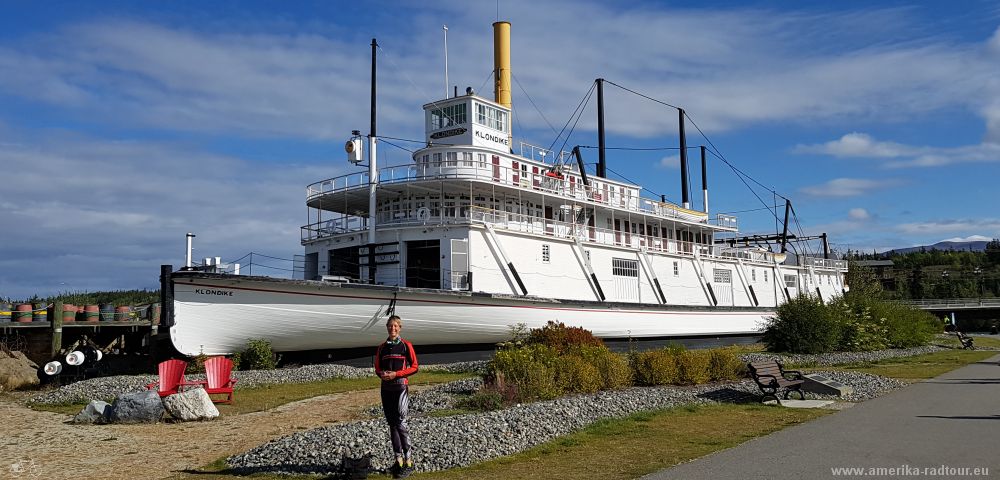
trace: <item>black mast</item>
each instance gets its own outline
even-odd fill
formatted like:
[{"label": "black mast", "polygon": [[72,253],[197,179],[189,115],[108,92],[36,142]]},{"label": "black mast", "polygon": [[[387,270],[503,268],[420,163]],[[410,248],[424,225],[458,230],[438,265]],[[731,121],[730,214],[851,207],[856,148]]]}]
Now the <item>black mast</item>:
[{"label": "black mast", "polygon": [[598,117],[598,135],[599,159],[596,172],[596,177],[606,178],[606,157],[605,136],[604,113],[603,78],[596,79],[597,85]]},{"label": "black mast", "polygon": [[682,205],[683,208],[690,208],[688,180],[687,148],[685,130],[685,112],[683,108],[678,108],[679,122],[679,140],[681,173]]}]

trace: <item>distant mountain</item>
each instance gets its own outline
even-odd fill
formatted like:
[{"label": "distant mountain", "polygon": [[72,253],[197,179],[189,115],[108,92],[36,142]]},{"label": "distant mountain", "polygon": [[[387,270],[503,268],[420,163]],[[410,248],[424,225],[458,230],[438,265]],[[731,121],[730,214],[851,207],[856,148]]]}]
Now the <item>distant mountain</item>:
[{"label": "distant mountain", "polygon": [[988,241],[980,241],[958,242],[945,241],[926,246],[920,246],[895,249],[885,253],[891,253],[893,252],[903,254],[918,251],[925,248],[928,252],[933,249],[944,251],[984,251]]}]

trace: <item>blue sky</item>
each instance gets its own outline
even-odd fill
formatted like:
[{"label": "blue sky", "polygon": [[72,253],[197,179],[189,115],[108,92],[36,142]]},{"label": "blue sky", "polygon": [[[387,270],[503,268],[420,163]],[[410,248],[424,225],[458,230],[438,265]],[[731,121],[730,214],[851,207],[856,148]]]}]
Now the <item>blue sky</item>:
[{"label": "blue sky", "polygon": [[[306,222],[305,185],[351,171],[341,150],[352,129],[368,130],[369,39],[380,41],[379,134],[410,139],[422,138],[421,105],[444,95],[442,25],[449,27],[450,83],[489,95],[492,62],[491,23],[499,18],[511,21],[515,140],[548,146],[583,96],[597,76],[683,108],[732,164],[766,186],[756,193],[770,203],[770,189],[792,199],[806,234],[828,232],[836,249],[882,250],[949,240],[1000,237],[996,185],[1000,170],[1000,8],[993,2],[622,2],[554,1],[546,2],[295,2],[9,2],[0,18],[0,158],[4,181],[0,194],[0,298],[100,289],[155,288],[160,263],[182,264],[185,231],[197,233],[195,257],[220,256],[230,261],[252,251],[287,259],[300,252],[298,229]],[[676,147],[676,112],[611,86],[606,89],[609,146]],[[609,168],[675,201],[681,198],[675,151],[610,152]],[[723,162],[709,162],[712,211],[729,213],[763,206]],[[594,101],[566,145],[596,145]],[[744,234],[774,231],[769,211],[738,213]],[[383,164],[407,163],[408,152],[384,146]],[[688,145],[704,143],[688,124]],[[692,188],[700,200],[699,173],[694,169]]]}]

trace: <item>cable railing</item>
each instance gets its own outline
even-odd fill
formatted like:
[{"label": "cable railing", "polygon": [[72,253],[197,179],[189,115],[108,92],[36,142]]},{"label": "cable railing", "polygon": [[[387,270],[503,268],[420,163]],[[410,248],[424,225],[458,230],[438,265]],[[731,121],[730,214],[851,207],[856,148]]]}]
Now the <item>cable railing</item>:
[{"label": "cable railing", "polygon": [[[674,239],[669,237],[650,235],[628,231],[603,228],[582,224],[542,218],[538,216],[504,211],[474,206],[457,208],[432,209],[423,208],[399,212],[382,212],[375,218],[379,227],[401,227],[417,225],[460,225],[487,224],[504,230],[565,239],[577,239],[581,242],[693,256],[697,252],[700,256],[730,259],[739,258],[752,262],[773,264],[772,252],[735,248]],[[301,227],[301,240],[303,244],[347,233],[360,233],[367,229],[367,217],[349,216],[315,223]]]},{"label": "cable railing", "polygon": [[[483,157],[457,155],[446,160],[392,166],[379,169],[378,182],[383,185],[429,180],[463,180],[478,181],[553,195],[576,202],[601,205],[624,211],[659,217],[712,225],[721,229],[738,230],[738,218],[732,215],[718,214],[711,221],[707,213],[682,208],[674,204],[642,197],[636,188],[603,179],[594,179],[595,185],[584,185],[579,177],[571,170],[564,173],[547,171],[538,166],[525,164],[517,169],[488,162]],[[307,187],[307,202],[320,196],[347,191],[367,189],[369,185],[369,172],[356,172],[313,183]]]}]

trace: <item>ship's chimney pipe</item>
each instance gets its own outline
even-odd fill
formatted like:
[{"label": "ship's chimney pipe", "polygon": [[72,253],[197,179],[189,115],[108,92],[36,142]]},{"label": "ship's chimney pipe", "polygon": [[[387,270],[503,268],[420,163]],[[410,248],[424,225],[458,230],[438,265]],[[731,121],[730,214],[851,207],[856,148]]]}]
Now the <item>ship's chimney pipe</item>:
[{"label": "ship's chimney pipe", "polygon": [[690,208],[688,180],[687,148],[685,130],[685,112],[683,108],[678,108],[679,120],[679,140],[681,175],[682,201],[682,207],[686,209]]},{"label": "ship's chimney pipe", "polygon": [[606,171],[606,154],[605,133],[604,110],[604,99],[603,90],[604,78],[599,78],[595,80],[597,82],[598,124],[598,145],[599,155],[596,176],[603,178],[607,178]]},{"label": "ship's chimney pipe", "polygon": [[192,251],[193,249],[192,244],[192,240],[196,235],[190,232],[186,233],[186,245],[185,268],[189,270],[192,266]]},{"label": "ship's chimney pipe", "polygon": [[709,213],[708,193],[707,178],[707,165],[706,148],[703,144],[701,147],[700,145],[701,157],[701,170],[702,176],[703,198],[703,204],[704,212]]},{"label": "ship's chimney pipe", "polygon": [[[495,102],[509,109],[512,107],[511,99],[511,75],[510,52],[510,30],[511,24],[505,21],[493,22],[494,36],[494,56]],[[509,140],[511,140],[510,118],[508,115],[508,122],[507,129]],[[512,144],[507,145],[512,148]]]}]

